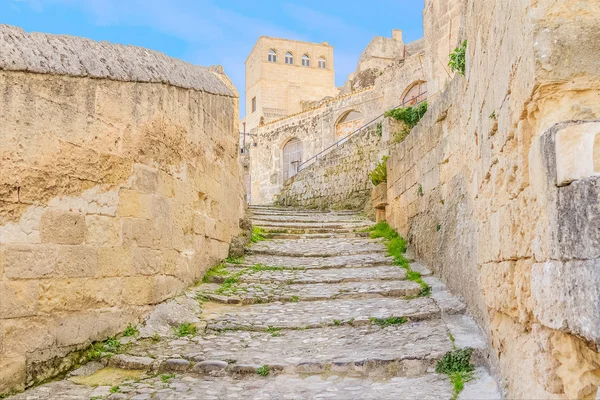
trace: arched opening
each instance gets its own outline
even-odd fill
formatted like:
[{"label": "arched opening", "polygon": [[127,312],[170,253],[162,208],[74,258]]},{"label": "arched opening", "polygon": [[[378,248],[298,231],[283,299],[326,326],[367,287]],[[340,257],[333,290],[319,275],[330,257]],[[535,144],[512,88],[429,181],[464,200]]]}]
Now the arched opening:
[{"label": "arched opening", "polygon": [[413,105],[419,103],[424,100],[425,100],[426,96],[427,87],[425,81],[418,81],[413,83],[405,90],[404,94],[401,99],[401,104],[404,106],[408,106]]},{"label": "arched opening", "polygon": [[287,52],[285,56],[285,64],[294,64],[294,61],[292,53],[288,52]]},{"label": "arched opening", "polygon": [[305,53],[302,57],[302,66],[309,67],[310,65],[310,57],[306,54]]},{"label": "arched opening", "polygon": [[298,171],[298,166],[302,163],[303,149],[302,142],[297,138],[292,138],[286,142],[283,148],[283,180],[284,182],[288,179],[294,176]]},{"label": "arched opening", "polygon": [[363,115],[360,111],[356,110],[349,110],[342,114],[337,120],[335,129],[337,137],[344,137],[349,135],[355,131],[359,128],[364,125],[365,120]]},{"label": "arched opening", "polygon": [[320,57],[318,61],[318,68],[323,69],[327,68],[326,67],[326,61],[324,57]]},{"label": "arched opening", "polygon": [[271,62],[276,62],[277,60],[277,55],[275,51],[276,50],[270,49],[268,52],[268,61]]}]

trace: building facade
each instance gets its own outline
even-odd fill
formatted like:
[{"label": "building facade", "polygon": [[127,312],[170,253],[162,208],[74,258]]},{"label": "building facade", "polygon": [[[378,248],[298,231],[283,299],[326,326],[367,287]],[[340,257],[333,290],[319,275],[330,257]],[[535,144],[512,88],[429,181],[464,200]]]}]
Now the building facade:
[{"label": "building facade", "polygon": [[257,42],[246,61],[246,116],[243,120],[247,132],[263,124],[301,111],[308,105],[327,97],[335,97],[339,91],[335,86],[333,47],[324,42],[320,44],[262,36]]}]

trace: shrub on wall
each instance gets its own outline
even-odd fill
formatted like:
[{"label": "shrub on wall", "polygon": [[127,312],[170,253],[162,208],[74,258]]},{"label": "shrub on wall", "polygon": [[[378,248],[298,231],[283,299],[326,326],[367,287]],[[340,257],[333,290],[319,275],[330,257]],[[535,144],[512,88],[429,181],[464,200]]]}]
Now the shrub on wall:
[{"label": "shrub on wall", "polygon": [[450,60],[448,64],[453,72],[458,72],[461,76],[465,76],[466,64],[466,56],[467,40],[464,40],[461,45],[454,50],[450,55]]},{"label": "shrub on wall", "polygon": [[402,122],[406,125],[409,130],[416,126],[427,110],[427,102],[425,101],[415,106],[403,107],[390,110],[385,112],[385,116],[389,117]]},{"label": "shrub on wall", "polygon": [[375,187],[381,183],[387,182],[387,162],[388,156],[384,156],[382,160],[376,166],[374,170],[369,173],[369,178]]}]

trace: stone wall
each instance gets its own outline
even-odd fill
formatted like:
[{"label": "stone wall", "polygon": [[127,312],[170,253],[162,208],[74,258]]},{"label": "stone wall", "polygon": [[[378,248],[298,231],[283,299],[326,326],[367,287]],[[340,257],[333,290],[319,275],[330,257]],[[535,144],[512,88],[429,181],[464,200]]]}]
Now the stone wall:
[{"label": "stone wall", "polygon": [[318,108],[300,113],[268,124],[253,131],[254,137],[254,145],[250,147],[251,204],[271,204],[283,186],[283,148],[290,139],[297,138],[302,141],[303,149],[302,161],[307,160],[324,149],[341,139],[336,136],[336,121],[347,112],[353,110],[360,111],[366,121],[376,117],[380,109],[381,94],[368,90],[336,98],[326,102]]},{"label": "stone wall", "polygon": [[[324,102],[318,107],[268,124],[253,131],[255,145],[250,148],[251,156],[251,203],[256,204],[267,204],[272,202],[283,187],[282,158],[283,147],[288,140],[295,137],[301,140],[304,147],[303,162],[341,139],[336,134],[336,123],[347,111],[356,110],[363,114],[362,120],[366,123],[380,116],[385,111],[400,105],[403,93],[415,82],[424,80],[425,74],[423,68],[423,53],[418,53],[404,59],[395,61],[376,77],[374,87],[342,96]],[[362,175],[362,182],[358,185],[362,188],[370,183],[367,177]],[[387,142],[390,133],[384,128],[383,142]],[[350,187],[356,183],[348,183]],[[348,152],[342,150],[343,155]]]},{"label": "stone wall", "polygon": [[238,95],[226,76],[217,69],[197,67],[146,49],[100,43],[73,37],[26,33],[16,28],[0,25],[0,158],[3,164],[0,173],[0,394],[25,387],[50,377],[70,367],[74,358],[65,356],[94,342],[116,334],[148,313],[150,306],[177,294],[200,277],[207,268],[226,256],[230,239],[239,232],[239,220],[243,212],[243,192],[237,158],[238,137]]},{"label": "stone wall", "polygon": [[[600,35],[595,27],[600,4],[576,0],[562,2],[517,0],[508,7],[492,0],[468,0],[464,4],[430,1],[425,12],[427,41],[431,64],[446,45],[437,38],[440,24],[462,33],[456,40],[468,39],[467,77],[456,76],[430,106],[428,113],[403,143],[391,147],[388,163],[388,221],[405,236],[419,258],[425,261],[454,291],[464,296],[471,310],[488,334],[494,364],[509,398],[534,398],[555,399],[596,398],[600,383],[599,320],[600,257],[598,230],[599,167],[600,65],[596,56],[600,50]],[[439,88],[445,71],[430,72],[431,78]],[[462,27],[448,27],[448,12],[454,21],[463,21]],[[454,8],[463,10],[458,15],[450,11]]]},{"label": "stone wall", "polygon": [[382,158],[386,154],[385,145],[377,132],[375,123],[363,132],[355,135],[339,147],[323,156],[308,168],[301,171],[287,181],[274,203],[289,206],[299,206],[311,208],[336,209],[369,209],[371,192],[373,186],[367,175]]}]

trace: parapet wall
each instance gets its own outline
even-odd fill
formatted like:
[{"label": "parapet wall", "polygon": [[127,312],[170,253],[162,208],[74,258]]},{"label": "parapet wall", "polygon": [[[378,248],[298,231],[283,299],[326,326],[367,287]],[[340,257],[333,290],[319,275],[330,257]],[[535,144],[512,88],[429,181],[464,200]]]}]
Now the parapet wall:
[{"label": "parapet wall", "polygon": [[370,128],[354,136],[316,161],[309,167],[288,180],[274,203],[289,206],[300,206],[310,208],[335,209],[370,209],[370,199],[372,187],[368,174],[386,152],[382,147],[382,138],[378,134],[374,123]]},{"label": "parapet wall", "polygon": [[0,157],[2,164],[0,175],[0,394],[42,381],[70,367],[68,353],[118,333],[148,313],[150,306],[174,296],[200,277],[207,268],[226,256],[231,237],[238,234],[243,208],[243,191],[237,159],[238,135],[238,95],[226,76],[213,69],[194,66],[147,49],[93,42],[82,38],[26,33],[16,28],[0,25]]},{"label": "parapet wall", "polygon": [[[471,311],[487,331],[498,375],[503,377],[507,398],[580,399],[597,398],[599,385],[600,299],[599,205],[600,147],[600,64],[594,55],[599,53],[600,39],[594,20],[600,13],[600,4],[581,1],[515,1],[508,7],[491,0],[467,0],[462,14],[452,18],[465,21],[463,38],[468,40],[467,77],[455,76],[439,97],[430,102],[428,113],[403,143],[391,147],[388,163],[388,221],[405,236],[417,255],[439,274],[454,291],[463,295]],[[435,11],[445,15],[451,10],[443,2],[430,2],[425,17],[436,21]]]}]

